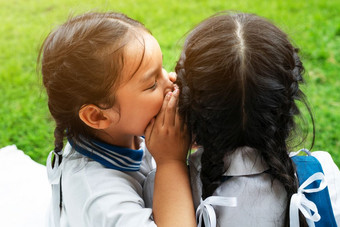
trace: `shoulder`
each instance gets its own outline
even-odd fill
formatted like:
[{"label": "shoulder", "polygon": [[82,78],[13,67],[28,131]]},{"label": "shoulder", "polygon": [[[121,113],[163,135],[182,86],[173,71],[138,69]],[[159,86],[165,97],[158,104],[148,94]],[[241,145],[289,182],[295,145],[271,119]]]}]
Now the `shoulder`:
[{"label": "shoulder", "polygon": [[142,188],[137,178],[130,175],[129,172],[124,172],[117,170],[106,168],[104,166],[97,162],[80,155],[76,159],[75,156],[71,156],[67,159],[62,161],[64,162],[62,173],[62,183],[63,191],[67,192],[68,191],[79,193],[79,191],[86,193],[90,197],[95,194],[99,192],[104,190],[109,192],[122,194],[126,193],[131,192],[140,196],[142,192]]},{"label": "shoulder", "polygon": [[69,184],[72,185],[76,182],[82,183],[82,188],[88,188],[89,191],[95,191],[105,186],[110,185],[121,185],[132,189],[139,194],[141,194],[142,187],[141,186],[146,176],[152,169],[152,158],[150,154],[146,149],[144,142],[142,139],[141,144],[141,150],[142,148],[144,153],[141,165],[139,171],[123,171],[117,170],[110,168],[104,166],[98,162],[91,159],[77,152],[75,152],[71,146],[67,146],[64,153],[64,158],[62,164],[62,171],[64,187]]},{"label": "shoulder", "polygon": [[[151,209],[145,208],[145,204],[143,198],[143,191],[139,179],[132,174],[116,170],[106,168],[94,161],[82,157],[75,159],[70,159],[65,162],[65,167],[62,174],[62,181],[63,201],[68,218],[75,220],[81,220],[89,226],[113,226],[117,223],[121,223],[125,226],[138,226],[141,222],[143,226],[155,226],[151,218],[152,213]],[[141,173],[133,173],[142,177]],[[82,168],[77,168],[79,162]]]}]

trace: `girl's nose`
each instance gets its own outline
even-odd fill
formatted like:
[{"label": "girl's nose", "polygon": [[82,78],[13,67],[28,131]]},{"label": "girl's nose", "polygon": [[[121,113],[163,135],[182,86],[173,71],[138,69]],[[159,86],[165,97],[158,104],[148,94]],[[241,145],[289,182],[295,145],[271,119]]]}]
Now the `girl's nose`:
[{"label": "girl's nose", "polygon": [[174,82],[175,82],[177,77],[176,73],[172,72],[168,73],[163,67],[162,71],[164,80],[163,84],[164,82],[164,92],[165,94],[170,91],[173,91],[174,87]]}]

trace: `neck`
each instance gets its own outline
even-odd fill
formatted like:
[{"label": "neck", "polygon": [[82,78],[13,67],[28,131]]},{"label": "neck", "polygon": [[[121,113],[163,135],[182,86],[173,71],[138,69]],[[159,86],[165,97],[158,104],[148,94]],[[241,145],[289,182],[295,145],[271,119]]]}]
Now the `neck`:
[{"label": "neck", "polygon": [[106,143],[117,146],[127,148],[136,150],[139,149],[139,144],[140,142],[138,137],[133,135],[124,135],[120,134],[112,135],[112,133],[109,134],[104,131],[99,131],[101,132],[96,133],[96,137],[100,140]]}]

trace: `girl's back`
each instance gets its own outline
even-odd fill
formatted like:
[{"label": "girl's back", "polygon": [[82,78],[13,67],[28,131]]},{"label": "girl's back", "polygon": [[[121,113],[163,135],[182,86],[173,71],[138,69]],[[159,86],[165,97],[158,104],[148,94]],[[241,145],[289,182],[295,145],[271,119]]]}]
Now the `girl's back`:
[{"label": "girl's back", "polygon": [[[292,196],[297,193],[299,185],[296,175],[296,167],[288,153],[296,143],[295,118],[301,116],[297,103],[302,102],[309,112],[314,126],[313,118],[300,86],[303,82],[304,67],[298,55],[298,49],[293,46],[286,34],[268,20],[251,14],[239,13],[219,13],[205,20],[195,27],[186,39],[182,53],[176,67],[181,94],[179,102],[179,111],[191,130],[194,143],[199,147],[198,152],[190,156],[190,167],[195,204],[198,209],[197,216],[207,218],[205,212],[212,213],[210,217],[214,216],[214,211],[209,204],[215,204],[218,221],[222,226],[290,226],[289,202]],[[300,226],[307,226],[305,218],[300,218]],[[215,195],[227,197],[214,198]]]},{"label": "girl's back", "polygon": [[[223,175],[223,182],[211,196],[219,196],[216,201],[223,199],[222,197],[237,198],[237,207],[232,206],[220,206],[212,205],[216,213],[217,222],[218,226],[266,226],[270,227],[275,226],[283,226],[285,214],[286,200],[286,192],[282,184],[276,180],[272,181],[270,174],[266,172],[269,168],[256,151],[248,147],[246,147],[236,150],[231,157],[232,161],[228,169]],[[191,155],[189,163],[190,169],[191,182],[193,193],[193,197],[196,210],[200,205],[200,201],[202,193],[200,175],[201,166],[200,161],[203,149],[199,148],[196,152]]]}]

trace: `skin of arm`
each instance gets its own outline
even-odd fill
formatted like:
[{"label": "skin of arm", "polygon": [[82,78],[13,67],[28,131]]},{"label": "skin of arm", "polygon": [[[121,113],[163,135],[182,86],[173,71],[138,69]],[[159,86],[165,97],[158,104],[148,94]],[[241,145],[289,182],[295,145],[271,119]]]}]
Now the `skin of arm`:
[{"label": "skin of arm", "polygon": [[179,93],[178,87],[173,92],[169,92],[165,98],[160,112],[155,119],[150,123],[145,132],[146,144],[150,152],[153,156],[157,164],[154,189],[153,204],[153,211],[155,223],[159,226],[172,226],[185,227],[196,226],[195,213],[194,209],[186,159],[189,148],[189,138],[186,127],[182,123],[177,110],[177,104]]}]

